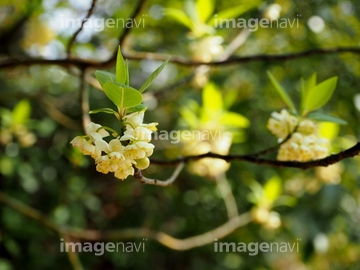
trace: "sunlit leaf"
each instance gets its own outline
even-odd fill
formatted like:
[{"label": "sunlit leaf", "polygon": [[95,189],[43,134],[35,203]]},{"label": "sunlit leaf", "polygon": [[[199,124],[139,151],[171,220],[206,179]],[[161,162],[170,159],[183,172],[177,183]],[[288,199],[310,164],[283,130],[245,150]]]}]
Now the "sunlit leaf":
[{"label": "sunlit leaf", "polygon": [[275,175],[266,182],[263,188],[264,188],[264,193],[267,201],[271,203],[272,203],[281,195],[282,191],[282,184],[281,179],[277,176]]},{"label": "sunlit leaf", "polygon": [[145,91],[152,83],[161,72],[167,64],[169,62],[170,58],[170,56],[166,61],[159,66],[148,78],[143,84],[140,88],[139,91],[141,93]]},{"label": "sunlit leaf", "polygon": [[258,7],[261,2],[262,1],[256,0],[254,1],[247,1],[240,5],[223,10],[217,13],[214,17],[209,20],[208,24],[212,26],[219,27],[221,26],[222,21],[225,22],[231,19],[234,19],[236,23],[236,18],[249,11],[254,8]]},{"label": "sunlit leaf", "polygon": [[272,84],[277,91],[280,96],[286,104],[292,111],[296,112],[296,109],[294,104],[292,100],[288,94],[278,82],[275,78],[271,73],[269,70],[267,73],[270,80]]},{"label": "sunlit leaf", "polygon": [[127,69],[121,52],[120,46],[119,45],[118,49],[116,65],[116,81],[121,84],[126,84],[127,77],[128,77],[127,73]]},{"label": "sunlit leaf", "polygon": [[250,121],[244,116],[234,112],[224,112],[221,118],[220,119],[220,123],[223,125],[233,127],[245,128],[249,126],[250,125]]},{"label": "sunlit leaf", "polygon": [[95,72],[95,76],[98,81],[103,89],[105,83],[108,82],[115,82],[116,80],[116,76],[113,74],[109,72],[98,70],[96,71]]},{"label": "sunlit leaf", "polygon": [[304,105],[304,114],[309,113],[309,112],[320,108],[326,104],[330,99],[331,98],[336,87],[338,77],[333,77],[326,80],[312,88],[311,88],[307,94]]},{"label": "sunlit leaf", "polygon": [[193,23],[186,13],[181,10],[173,8],[166,8],[165,11],[165,15],[175,20],[181,24],[192,30],[194,29],[194,27]]},{"label": "sunlit leaf", "polygon": [[206,111],[217,112],[221,111],[223,108],[223,101],[221,91],[217,88],[215,84],[211,83],[208,83],[204,88],[202,92],[202,95],[203,107]]},{"label": "sunlit leaf", "polygon": [[184,106],[180,108],[179,111],[182,117],[185,121],[188,126],[192,129],[194,129],[198,128],[199,124],[199,118],[195,111],[188,106]]},{"label": "sunlit leaf", "polygon": [[197,12],[201,22],[205,23],[210,17],[213,14],[214,10],[214,0],[197,0],[196,2],[196,6]]},{"label": "sunlit leaf", "polygon": [[120,85],[116,83],[110,82],[108,82],[104,84],[104,91],[107,96],[115,105],[121,109],[132,107],[139,105],[142,101],[142,95],[135,89],[125,85]]},{"label": "sunlit leaf", "polygon": [[24,124],[29,119],[31,112],[31,106],[29,101],[24,99],[17,103],[12,112],[12,118],[13,124]]},{"label": "sunlit leaf", "polygon": [[325,139],[331,140],[335,139],[338,135],[340,130],[339,124],[331,122],[323,122],[319,123],[319,135],[323,138],[327,138]]}]

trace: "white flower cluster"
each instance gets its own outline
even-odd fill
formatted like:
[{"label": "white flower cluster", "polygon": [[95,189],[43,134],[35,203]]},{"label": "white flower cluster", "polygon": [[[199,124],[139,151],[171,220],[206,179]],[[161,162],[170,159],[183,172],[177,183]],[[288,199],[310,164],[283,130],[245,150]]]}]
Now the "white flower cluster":
[{"label": "white flower cluster", "polygon": [[[96,167],[97,171],[106,174],[110,172],[114,172],[115,177],[123,180],[129,176],[134,174],[133,164],[139,169],[146,169],[149,165],[150,162],[148,158],[153,152],[154,145],[150,143],[152,132],[156,130],[157,123],[143,124],[144,112],[143,111],[130,114],[124,117],[123,121],[125,128],[124,134],[120,137],[111,140],[108,144],[103,138],[110,135],[101,125],[91,122],[86,129],[87,136],[76,136],[71,142],[74,147],[79,148],[84,155],[89,155],[95,159]],[[123,141],[129,142],[125,147],[121,142]]]},{"label": "white flower cluster", "polygon": [[210,37],[205,37],[190,44],[190,50],[192,53],[193,60],[204,62],[211,62],[211,61],[222,53],[224,49],[222,45],[224,39],[220,36],[208,36]]},{"label": "white flower cluster", "polygon": [[[315,122],[307,119],[301,120],[300,124],[297,118],[291,115],[284,109],[279,113],[273,112],[268,122],[267,127],[279,140],[281,142],[288,137],[288,135],[292,133],[291,137],[284,143],[280,147],[277,159],[284,161],[306,161],[323,158],[328,155],[328,149],[327,147],[328,139],[320,138],[318,134],[318,128]],[[294,132],[296,127],[297,127],[296,132]]]}]

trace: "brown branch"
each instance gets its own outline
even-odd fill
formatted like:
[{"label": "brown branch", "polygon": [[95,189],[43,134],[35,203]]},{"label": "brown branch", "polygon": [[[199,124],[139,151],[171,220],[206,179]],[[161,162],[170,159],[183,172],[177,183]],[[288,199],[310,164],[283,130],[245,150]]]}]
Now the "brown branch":
[{"label": "brown branch", "polygon": [[168,180],[163,180],[151,179],[143,176],[141,170],[139,170],[135,168],[135,172],[134,176],[135,178],[140,180],[143,184],[147,184],[159,186],[169,186],[175,181],[185,165],[185,163],[181,162],[180,162],[170,178],[166,179]]},{"label": "brown branch", "polygon": [[13,198],[2,192],[0,192],[0,201],[15,210],[31,218],[60,235],[66,235],[66,240],[69,237],[89,241],[111,241],[123,239],[146,238],[154,240],[169,248],[176,250],[186,250],[212,243],[216,239],[222,238],[230,234],[239,228],[246,225],[252,221],[251,217],[249,213],[245,213],[232,218],[223,224],[205,233],[183,239],[174,238],[166,233],[145,228],[132,228],[117,230],[105,231],[91,230],[76,228],[65,228],[53,222],[37,210]]},{"label": "brown branch", "polygon": [[228,162],[235,161],[244,161],[257,164],[264,165],[268,165],[276,167],[282,167],[297,168],[305,170],[310,168],[324,166],[322,167],[326,167],[347,158],[356,157],[360,152],[360,141],[357,144],[350,148],[340,152],[336,154],[331,155],[321,159],[304,162],[292,161],[281,161],[262,158],[252,155],[237,155],[233,154],[227,155],[222,155],[211,152],[199,155],[180,157],[176,159],[170,160],[158,160],[152,159],[151,162],[152,164],[165,165],[173,165],[177,164],[181,162],[188,162],[192,160],[198,160],[204,158],[215,158],[222,159]]},{"label": "brown branch", "polygon": [[74,33],[69,42],[67,48],[67,56],[69,59],[71,52],[71,48],[76,39],[78,35],[83,29],[84,25],[93,13],[96,5],[96,1],[98,0],[92,0],[91,6],[90,7],[86,15],[82,21],[80,28]]},{"label": "brown branch", "polygon": [[89,114],[90,109],[89,102],[88,94],[88,90],[86,86],[86,81],[85,79],[86,75],[86,71],[84,68],[82,71],[81,69],[80,82],[80,100],[82,115],[82,126],[84,131],[86,132],[86,128],[89,124],[91,121]]},{"label": "brown branch", "polygon": [[[318,48],[296,53],[279,54],[271,55],[264,54],[248,56],[234,56],[228,59],[222,61],[206,62],[197,62],[181,56],[172,56],[169,62],[185,66],[197,66],[201,65],[218,66],[239,64],[258,61],[267,61],[271,62],[278,61],[285,61],[292,60],[304,57],[308,57],[317,55],[336,54],[347,53],[360,54],[360,48],[348,47],[342,47],[338,48],[334,48],[322,49]],[[28,58],[9,58],[0,62],[0,69],[10,68],[18,66],[45,65],[57,65],[65,67],[71,66],[75,66],[79,68],[85,68],[89,67],[98,68],[102,68],[110,66],[115,61],[114,57],[109,58],[111,59],[101,62],[76,58],[50,60],[52,59]],[[167,55],[145,52],[133,52],[131,53],[124,51],[124,58],[131,60],[145,60],[143,59],[152,60],[164,61],[169,57]]]}]

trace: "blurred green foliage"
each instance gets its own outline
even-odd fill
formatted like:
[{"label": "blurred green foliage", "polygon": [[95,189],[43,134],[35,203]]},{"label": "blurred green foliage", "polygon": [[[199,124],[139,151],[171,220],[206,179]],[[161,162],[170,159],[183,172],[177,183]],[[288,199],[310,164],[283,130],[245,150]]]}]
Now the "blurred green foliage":
[{"label": "blurred green foliage", "polygon": [[[82,134],[79,71],[71,67],[32,65],[0,70],[1,143],[0,158],[1,191],[38,210],[58,225],[101,230],[143,227],[165,232],[177,238],[184,238],[206,232],[224,223],[227,219],[225,205],[212,178],[200,177],[184,170],[172,186],[165,188],[144,185],[131,177],[123,182],[97,172],[91,160],[72,148],[69,142],[77,135]],[[360,192],[359,158],[341,161],[339,172],[332,172],[328,178],[316,168],[303,171],[298,169],[276,168],[234,161],[226,174],[240,212],[251,211],[256,204],[271,205],[281,218],[281,226],[275,230],[252,222],[220,240],[226,242],[294,242],[300,238],[300,253],[260,253],[256,256],[240,253],[215,253],[212,244],[181,252],[169,249],[152,240],[146,241],[146,253],[106,253],[102,256],[80,252],[79,257],[85,269],[143,269],[150,266],[159,269],[359,269],[360,247]],[[177,130],[182,128],[180,109],[197,102],[202,105],[202,82],[209,80],[221,91],[224,105],[228,111],[237,113],[250,120],[250,126],[244,130],[241,142],[232,145],[230,152],[239,154],[252,153],[276,144],[276,140],[266,129],[266,123],[272,111],[278,111],[286,106],[274,89],[266,74],[268,69],[284,87],[295,102],[299,104],[300,89],[299,78],[308,78],[316,71],[319,82],[338,75],[338,83],[332,98],[324,108],[326,112],[345,120],[349,125],[323,124],[320,129],[331,139],[333,153],[348,148],[358,141],[360,133],[360,55],[347,53],[342,54],[317,55],[285,61],[250,61],[246,63],[211,67],[200,78],[194,67],[168,64],[150,88],[143,101],[148,108],[145,122],[158,122],[161,130]],[[298,19],[298,27],[278,28],[261,28],[250,33],[246,40],[233,54],[239,56],[292,53],[317,48],[358,47],[360,34],[360,1],[324,0],[302,1],[277,0],[262,2],[240,16],[246,19],[271,17],[271,7],[281,7],[280,18]],[[11,57],[41,57],[49,59],[65,58],[67,42],[76,29],[61,27],[61,19],[69,17],[84,18],[91,1],[58,1],[42,0],[25,2],[18,0],[0,2],[0,62]],[[60,235],[1,203],[0,214],[0,269],[71,269],[71,264],[66,253],[60,253]],[[184,2],[176,0],[148,0],[138,18],[145,19],[145,28],[132,28],[124,46],[134,51],[161,53],[193,57],[189,44],[193,41],[189,29],[163,13],[164,8],[184,10]],[[117,49],[119,35],[122,29],[105,27],[102,32],[89,28],[83,30],[72,48],[72,56],[99,61],[107,60]],[[98,1],[93,18],[128,18],[136,5],[136,1]],[[157,60],[129,61],[131,85],[138,89],[149,75],[161,64]],[[93,84],[95,70],[89,69],[86,76],[91,109],[112,106],[111,102]],[[154,158],[165,159],[179,155],[182,146],[173,144],[169,141],[152,141],[155,145]],[[151,165],[143,174],[158,179],[166,179],[174,168]],[[225,47],[235,39],[242,29],[232,28],[215,29],[217,35],[223,38]],[[238,0],[222,1],[216,0],[214,7],[214,14],[247,2]],[[157,95],[153,93],[191,74],[195,74],[191,83],[170,89]],[[93,121],[111,126],[117,120],[104,114],[91,115]],[[141,238],[122,241],[142,242]],[[107,70],[114,73],[115,65]]]}]

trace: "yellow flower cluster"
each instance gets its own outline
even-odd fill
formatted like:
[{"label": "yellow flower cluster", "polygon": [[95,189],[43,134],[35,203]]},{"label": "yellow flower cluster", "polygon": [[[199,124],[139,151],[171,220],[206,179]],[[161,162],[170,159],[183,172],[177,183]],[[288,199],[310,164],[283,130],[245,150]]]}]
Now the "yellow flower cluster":
[{"label": "yellow flower cluster", "polygon": [[[154,145],[150,143],[152,132],[156,130],[157,123],[143,124],[144,111],[140,112],[135,112],[124,117],[123,120],[125,127],[125,131],[122,136],[111,140],[108,144],[103,138],[109,136],[109,134],[101,125],[91,122],[85,132],[89,135],[76,137],[70,142],[74,147],[79,148],[84,155],[89,155],[95,159],[96,167],[97,171],[106,174],[110,172],[114,172],[115,177],[123,180],[129,176],[134,174],[133,164],[139,169],[146,169],[149,165],[150,162],[148,158],[153,152]],[[129,142],[125,147],[121,142],[123,141]]]},{"label": "yellow flower cluster", "polygon": [[[280,143],[292,133],[291,137],[284,143],[280,147],[277,159],[284,161],[306,161],[323,158],[328,155],[328,150],[327,146],[328,140],[319,137],[318,132],[318,128],[315,122],[307,119],[304,119],[299,122],[297,118],[289,114],[286,110],[282,110],[280,113],[273,112],[268,122],[267,127],[279,140]],[[294,132],[296,127],[297,127],[296,132]]]}]

